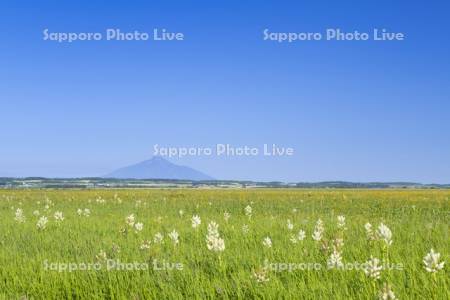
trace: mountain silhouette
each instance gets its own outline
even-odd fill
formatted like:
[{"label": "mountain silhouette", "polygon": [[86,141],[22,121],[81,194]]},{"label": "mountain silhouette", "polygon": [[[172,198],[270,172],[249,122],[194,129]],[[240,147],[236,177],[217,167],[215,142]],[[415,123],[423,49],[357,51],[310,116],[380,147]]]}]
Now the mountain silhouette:
[{"label": "mountain silhouette", "polygon": [[168,179],[191,180],[199,181],[206,180],[213,180],[215,179],[201,172],[189,167],[174,164],[159,156],[156,156],[152,158],[133,165],[127,166],[114,171],[102,177],[105,178],[130,179]]}]

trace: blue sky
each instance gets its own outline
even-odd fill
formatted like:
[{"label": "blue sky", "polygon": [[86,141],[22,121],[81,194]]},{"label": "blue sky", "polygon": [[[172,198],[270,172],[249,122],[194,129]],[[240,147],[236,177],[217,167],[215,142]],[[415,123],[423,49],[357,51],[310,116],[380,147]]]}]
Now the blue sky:
[{"label": "blue sky", "polygon": [[[191,157],[171,160],[176,163],[192,166],[216,178],[295,181],[318,181],[325,180],[450,182],[450,54],[448,1],[419,2],[413,1],[377,1],[354,3],[311,1],[306,3],[270,1],[76,1],[69,2],[52,1],[3,1],[0,6],[0,176],[96,176],[151,157],[154,144],[175,147],[209,147],[219,143],[260,147],[265,143],[295,148],[293,157]],[[155,27],[185,34],[183,42],[134,41],[123,42],[105,41],[62,43],[43,41],[42,31],[47,28],[53,32],[103,32],[108,28],[151,32]],[[378,42],[374,41],[307,41],[288,44],[264,41],[262,32],[266,27],[274,32],[322,32],[328,28],[340,28],[347,31],[371,32],[375,27],[405,33],[405,41]]]}]

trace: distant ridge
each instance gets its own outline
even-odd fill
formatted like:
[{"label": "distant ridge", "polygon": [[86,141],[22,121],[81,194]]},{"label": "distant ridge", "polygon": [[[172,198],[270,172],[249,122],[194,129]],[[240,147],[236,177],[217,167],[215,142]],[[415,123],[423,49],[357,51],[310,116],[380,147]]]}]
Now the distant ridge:
[{"label": "distant ridge", "polygon": [[13,177],[0,177],[0,189],[6,189],[10,188],[17,189],[42,188],[113,188],[186,188],[283,188],[318,189],[450,189],[450,184],[426,184],[410,182],[350,182],[340,181],[285,183],[287,182],[264,182],[229,180],[209,180],[169,179],[140,179],[130,178],[126,179],[98,177],[64,178],[26,177],[21,178]]},{"label": "distant ridge", "polygon": [[105,178],[128,179],[160,179],[183,180],[203,181],[214,180],[212,177],[194,169],[186,166],[182,166],[174,164],[159,156],[156,156],[152,158],[133,165],[127,166],[114,171],[102,177]]}]

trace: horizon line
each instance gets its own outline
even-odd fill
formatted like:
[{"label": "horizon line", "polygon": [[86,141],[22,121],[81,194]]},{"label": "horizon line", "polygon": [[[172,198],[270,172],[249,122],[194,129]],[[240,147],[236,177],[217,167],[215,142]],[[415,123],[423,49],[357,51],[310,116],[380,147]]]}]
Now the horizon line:
[{"label": "horizon line", "polygon": [[299,184],[331,184],[335,183],[348,184],[391,184],[406,185],[450,186],[450,183],[428,183],[412,181],[356,181],[334,180],[312,181],[284,181],[274,180],[266,181],[250,180],[228,179],[195,180],[189,179],[178,179],[156,178],[126,178],[104,177],[100,176],[72,177],[53,177],[31,176],[18,177],[14,176],[0,176],[0,180],[49,180],[108,180],[125,181],[129,180],[140,181],[160,181],[205,182],[226,182],[249,183],[258,183]]}]

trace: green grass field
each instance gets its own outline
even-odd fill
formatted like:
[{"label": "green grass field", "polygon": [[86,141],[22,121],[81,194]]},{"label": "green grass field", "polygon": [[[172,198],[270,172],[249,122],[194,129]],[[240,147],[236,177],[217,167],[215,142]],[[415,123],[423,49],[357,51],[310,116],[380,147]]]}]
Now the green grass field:
[{"label": "green grass field", "polygon": [[[204,299],[222,298],[230,299],[376,299],[393,291],[397,299],[450,299],[448,261],[449,256],[450,190],[293,190],[281,189],[259,190],[131,190],[0,190],[0,299],[181,299],[185,298]],[[427,272],[423,259],[432,248],[440,254],[439,260],[429,263]],[[371,257],[378,258],[382,269],[365,264]],[[208,224],[214,221],[219,225],[217,233],[211,225],[207,244]],[[195,229],[191,221],[195,214],[202,220]],[[372,225],[371,233],[364,227],[368,222]],[[319,218],[323,225],[317,224]]]}]

